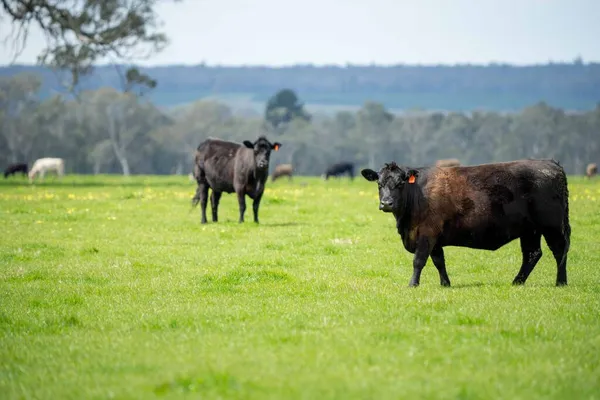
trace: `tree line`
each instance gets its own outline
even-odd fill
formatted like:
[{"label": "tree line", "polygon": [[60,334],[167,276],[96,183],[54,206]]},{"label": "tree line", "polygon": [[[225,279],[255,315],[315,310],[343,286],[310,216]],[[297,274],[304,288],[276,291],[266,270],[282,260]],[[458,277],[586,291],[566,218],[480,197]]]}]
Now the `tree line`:
[{"label": "tree line", "polygon": [[[600,63],[573,62],[530,66],[493,65],[388,66],[331,66],[317,67],[306,65],[276,68],[265,67],[187,66],[165,66],[138,69],[145,76],[150,76],[159,84],[149,96],[156,105],[171,106],[187,103],[202,97],[221,94],[242,94],[254,101],[264,102],[276,91],[284,87],[291,87],[300,93],[305,101],[312,104],[360,106],[366,98],[382,103],[389,109],[432,109],[464,112],[479,109],[502,111],[516,111],[542,100],[552,106],[572,110],[591,109],[600,99]],[[94,66],[94,71],[79,79],[80,90],[96,90],[103,87],[122,88],[126,65]],[[43,98],[65,90],[61,84],[68,72],[61,73],[39,66],[15,66],[0,68],[0,75],[12,75],[23,72],[35,73],[43,77],[40,93]]]},{"label": "tree line", "polygon": [[[354,161],[358,166],[376,168],[392,160],[412,166],[428,165],[441,158],[457,158],[465,165],[524,158],[556,158],[572,174],[582,174],[588,162],[600,162],[600,105],[583,112],[568,112],[542,102],[533,104],[516,113],[501,113],[490,111],[475,111],[468,113],[413,112],[400,115],[391,113],[382,103],[367,100],[357,112],[342,111],[332,115],[310,113],[310,106],[279,92],[273,94],[265,103],[265,115],[252,117],[237,115],[227,106],[218,102],[199,100],[184,108],[165,110],[155,105],[150,99],[108,87],[82,91],[77,99],[69,100],[60,95],[44,98],[40,96],[41,78],[30,74],[19,74],[0,78],[0,162],[3,166],[15,162],[31,162],[40,157],[61,157],[65,159],[67,172],[85,174],[108,173],[133,174],[186,174],[191,171],[194,151],[200,142],[209,136],[238,141],[253,140],[262,133],[282,143],[282,149],[273,155],[271,168],[280,163],[292,163],[298,175],[321,175],[328,164],[342,160]],[[293,112],[277,111],[286,104]]]}]

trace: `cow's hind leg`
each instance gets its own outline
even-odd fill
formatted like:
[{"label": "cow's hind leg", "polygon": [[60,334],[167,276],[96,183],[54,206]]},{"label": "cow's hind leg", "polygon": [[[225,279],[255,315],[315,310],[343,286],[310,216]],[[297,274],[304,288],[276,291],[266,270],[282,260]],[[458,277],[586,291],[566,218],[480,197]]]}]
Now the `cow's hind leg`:
[{"label": "cow's hind leg", "polygon": [[541,235],[539,232],[531,231],[523,234],[520,239],[522,255],[522,264],[519,271],[513,281],[513,285],[520,285],[524,284],[533,270],[542,255],[541,245]]},{"label": "cow's hind leg", "polygon": [[556,228],[544,231],[543,235],[549,248],[552,252],[557,264],[557,271],[556,286],[562,286],[567,285],[567,255],[570,245],[570,228],[567,229],[567,232],[561,232],[561,230]]},{"label": "cow's hind leg", "polygon": [[192,205],[197,205],[199,201],[201,208],[201,224],[207,224],[206,212],[208,192],[209,187],[206,182],[202,183],[199,182],[195,195],[192,200]]},{"label": "cow's hind leg", "polygon": [[204,171],[196,166],[194,168],[194,176],[196,177],[197,185],[197,189],[195,194],[192,200],[192,205],[194,206],[200,203],[201,207],[201,224],[207,224],[206,211],[208,196],[209,185],[206,179]]},{"label": "cow's hind leg", "polygon": [[430,256],[433,262],[439,273],[440,279],[440,285],[450,287],[451,285],[446,269],[444,253],[442,247],[437,246],[433,248]]},{"label": "cow's hind leg", "polygon": [[213,189],[211,193],[210,199],[212,214],[212,221],[217,223],[218,219],[218,208],[222,192],[217,192]]}]

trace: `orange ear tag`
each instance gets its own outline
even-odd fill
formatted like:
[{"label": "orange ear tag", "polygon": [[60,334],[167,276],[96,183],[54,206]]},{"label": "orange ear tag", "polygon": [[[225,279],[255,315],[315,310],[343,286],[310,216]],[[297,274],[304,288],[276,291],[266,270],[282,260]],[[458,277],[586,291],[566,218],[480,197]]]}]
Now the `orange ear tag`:
[{"label": "orange ear tag", "polygon": [[415,183],[416,179],[415,175],[411,175],[408,180],[408,183],[412,184]]},{"label": "orange ear tag", "polygon": [[278,151],[279,147],[279,145],[275,145],[274,148],[275,151]]}]

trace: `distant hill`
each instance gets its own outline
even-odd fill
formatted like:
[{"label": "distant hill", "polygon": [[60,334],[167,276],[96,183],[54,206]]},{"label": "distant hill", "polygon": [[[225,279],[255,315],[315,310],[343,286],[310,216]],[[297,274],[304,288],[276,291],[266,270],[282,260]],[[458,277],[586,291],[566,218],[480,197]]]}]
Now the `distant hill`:
[{"label": "distant hill", "polygon": [[[524,66],[515,66],[499,64],[484,65],[428,66],[367,66],[349,65],[345,67],[300,65],[287,67],[269,67],[251,66],[247,67],[207,66],[162,66],[140,69],[158,80],[158,86],[150,96],[157,105],[168,107],[178,106],[203,98],[214,98],[247,112],[262,112],[266,99],[278,90],[288,88],[294,89],[310,111],[335,111],[340,109],[360,107],[367,100],[380,102],[390,109],[397,111],[415,109],[458,111],[481,109],[507,112],[519,110],[542,100],[552,106],[570,110],[584,110],[593,108],[600,100],[600,63],[571,63]],[[43,67],[35,66],[15,65],[0,67],[0,77],[21,72],[37,73],[43,77],[42,97],[62,91],[57,74]],[[120,87],[120,77],[113,65],[98,66],[92,75],[83,80],[84,88],[95,89],[103,86]]]}]

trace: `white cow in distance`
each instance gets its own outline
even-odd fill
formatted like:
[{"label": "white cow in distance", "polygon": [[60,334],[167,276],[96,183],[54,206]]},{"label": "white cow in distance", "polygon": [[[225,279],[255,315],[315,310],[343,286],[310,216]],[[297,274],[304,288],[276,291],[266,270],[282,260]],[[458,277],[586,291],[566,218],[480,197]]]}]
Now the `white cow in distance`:
[{"label": "white cow in distance", "polygon": [[36,173],[38,173],[41,180],[44,178],[46,171],[52,170],[56,171],[57,175],[61,178],[64,174],[64,160],[61,158],[41,158],[36,160],[30,170],[28,175],[30,183],[33,182],[33,178],[35,177]]}]

